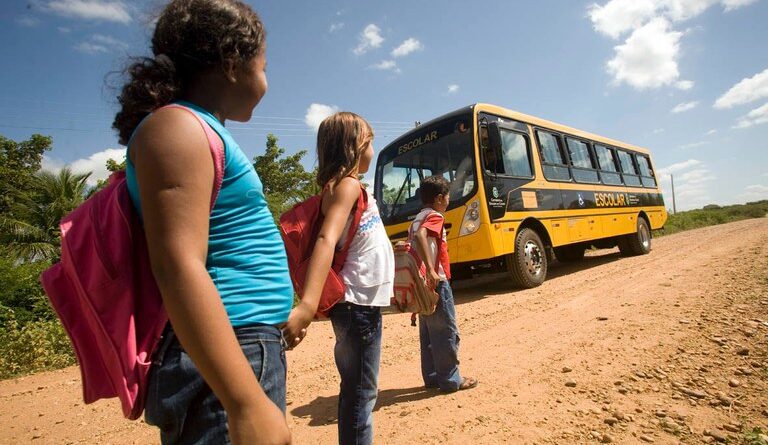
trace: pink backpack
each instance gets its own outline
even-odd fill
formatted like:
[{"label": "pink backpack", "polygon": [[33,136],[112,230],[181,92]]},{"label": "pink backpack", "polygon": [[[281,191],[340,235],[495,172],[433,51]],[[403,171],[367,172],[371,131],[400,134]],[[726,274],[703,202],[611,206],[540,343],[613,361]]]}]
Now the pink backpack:
[{"label": "pink backpack", "polygon": [[[160,293],[150,267],[147,243],[141,220],[130,198],[124,172],[116,172],[110,177],[108,185],[74,210],[61,221],[61,260],[41,274],[42,285],[72,342],[81,370],[84,403],[91,403],[101,398],[120,397],[124,417],[136,420],[143,412],[149,371],[153,354],[168,320]],[[165,107],[185,109],[196,117],[205,131],[214,163],[215,174],[210,206],[213,210],[223,179],[224,151],[221,140],[205,121],[189,108],[173,104]]]}]

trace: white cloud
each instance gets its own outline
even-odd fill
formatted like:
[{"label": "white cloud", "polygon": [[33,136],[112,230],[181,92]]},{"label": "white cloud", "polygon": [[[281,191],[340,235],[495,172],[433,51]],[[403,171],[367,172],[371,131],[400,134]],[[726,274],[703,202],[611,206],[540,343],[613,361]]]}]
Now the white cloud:
[{"label": "white cloud", "polygon": [[89,54],[104,53],[108,53],[109,51],[105,46],[88,42],[82,42],[74,46],[74,49],[81,52]]},{"label": "white cloud", "polygon": [[738,196],[743,201],[748,202],[757,201],[761,200],[768,199],[768,186],[759,184],[755,184],[746,186],[743,193]]},{"label": "white cloud", "polygon": [[16,23],[22,26],[27,27],[35,27],[40,24],[40,20],[38,18],[29,16],[21,16],[15,19]]},{"label": "white cloud", "polygon": [[614,39],[618,38],[623,34],[639,28],[655,17],[664,17],[674,22],[681,22],[695,17],[701,14],[713,5],[720,3],[726,12],[754,3],[758,0],[620,0],[611,0],[603,5],[593,4],[588,7],[588,15],[596,31]]},{"label": "white cloud", "polygon": [[62,16],[72,18],[90,20],[99,20],[115,22],[127,24],[132,21],[128,10],[128,6],[122,1],[118,0],[111,1],[107,0],[54,0],[47,3],[43,8],[43,10]]},{"label": "white cloud", "polygon": [[751,127],[757,125],[768,123],[768,102],[760,107],[752,110],[746,115],[740,118],[739,120],[733,128],[739,129],[743,129]]},{"label": "white cloud", "polygon": [[655,134],[660,134],[665,132],[665,129],[663,128],[656,128],[658,129],[654,129],[652,133]]},{"label": "white cloud", "polygon": [[768,97],[768,68],[760,73],[756,74],[752,77],[743,79],[732,87],[714,102],[714,108],[721,109],[731,108],[735,106],[752,102],[763,98]]},{"label": "white cloud", "polygon": [[67,34],[71,32],[71,29],[66,27],[58,27],[57,29],[62,33]]},{"label": "white cloud", "polygon": [[712,130],[707,131],[705,135],[708,136],[712,135],[717,133],[717,130],[715,129],[710,129]]},{"label": "white cloud", "polygon": [[84,41],[74,46],[75,49],[81,52],[90,54],[103,53],[107,53],[111,50],[124,50],[128,48],[127,44],[110,36],[99,34],[94,34],[86,41]]},{"label": "white cloud", "polygon": [[614,39],[620,37],[623,33],[633,29],[639,28],[643,23],[653,16],[656,10],[655,2],[651,0],[612,0],[601,6],[593,3],[588,10],[588,14],[593,24],[595,30]]},{"label": "white cloud", "polygon": [[413,52],[423,49],[423,46],[420,41],[414,38],[409,38],[391,52],[392,57],[396,57],[394,58],[405,56]]},{"label": "white cloud", "polygon": [[113,159],[118,162],[122,162],[125,156],[125,149],[107,149],[100,152],[95,153],[86,158],[76,160],[68,164],[62,161],[44,156],[41,164],[43,169],[55,173],[65,167],[69,167],[74,173],[92,173],[87,182],[90,186],[95,186],[98,180],[102,180],[108,178],[111,173],[106,168],[106,160]]},{"label": "white cloud", "polygon": [[385,39],[380,35],[381,29],[374,24],[369,24],[364,29],[359,36],[359,45],[353,50],[356,55],[361,55],[372,49],[379,48]]},{"label": "white cloud", "polygon": [[618,84],[623,82],[638,89],[656,88],[666,85],[673,85],[678,80],[679,74],[677,62],[681,32],[672,31],[667,20],[660,18],[656,18],[633,32],[623,45],[615,46],[616,56],[607,63],[608,72],[614,76],[614,82]]},{"label": "white cloud", "polygon": [[679,146],[680,149],[687,149],[694,148],[710,144],[710,142],[706,141],[700,141],[698,142],[690,143]]},{"label": "white cloud", "polygon": [[340,22],[336,23],[332,23],[329,28],[329,32],[332,33],[333,33],[342,29],[343,29],[345,24],[343,22]]},{"label": "white cloud", "polygon": [[675,106],[671,111],[673,113],[679,113],[684,112],[690,110],[694,108],[698,105],[698,101],[691,101],[693,102],[689,102],[681,103]]},{"label": "white cloud", "polygon": [[459,85],[455,84],[452,84],[448,86],[447,94],[452,94],[458,92],[459,88]]},{"label": "white cloud", "polygon": [[117,48],[127,48],[128,46],[127,44],[114,38],[110,36],[99,34],[94,34],[91,38],[92,41],[98,43]]},{"label": "white cloud", "polygon": [[743,6],[747,6],[751,4],[756,2],[758,0],[723,0],[722,3],[726,12],[737,9]]},{"label": "white cloud", "polygon": [[696,159],[690,159],[685,161],[673,164],[664,168],[658,170],[657,173],[662,176],[668,175],[694,167],[702,165],[702,162]]},{"label": "white cloud", "polygon": [[378,63],[371,66],[371,68],[378,70],[390,70],[394,72],[399,74],[401,71],[394,60],[383,60]]},{"label": "white cloud", "polygon": [[315,103],[312,103],[308,108],[304,118],[306,125],[316,130],[318,129],[322,121],[329,116],[339,111],[338,107],[334,105],[327,105]]},{"label": "white cloud", "polygon": [[596,32],[617,40],[629,33],[623,45],[614,46],[615,56],[608,62],[607,71],[613,75],[615,84],[625,83],[638,89],[657,88],[664,86],[672,86],[681,90],[690,90],[695,84],[690,80],[679,80],[678,63],[680,38],[684,33],[673,29],[671,25],[696,17],[715,4],[721,4],[726,12],[754,3],[757,0],[610,0],[601,5],[594,3],[587,8],[587,14]]},{"label": "white cloud", "polygon": [[671,208],[672,200],[670,174],[674,174],[675,196],[678,210],[683,210],[702,207],[704,205],[709,204],[712,200],[709,194],[709,185],[717,178],[702,162],[696,159],[689,159],[658,170],[657,175],[660,185],[664,191],[666,204]]}]

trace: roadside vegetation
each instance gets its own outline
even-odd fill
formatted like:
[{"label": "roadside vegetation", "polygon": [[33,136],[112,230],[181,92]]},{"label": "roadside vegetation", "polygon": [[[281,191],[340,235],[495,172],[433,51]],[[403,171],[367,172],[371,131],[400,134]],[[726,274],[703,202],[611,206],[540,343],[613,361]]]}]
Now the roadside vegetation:
[{"label": "roadside vegetation", "polygon": [[670,214],[664,228],[660,230],[655,231],[654,236],[660,236],[667,235],[679,232],[708,226],[733,222],[746,219],[766,217],[768,214],[768,199],[744,204],[721,206],[713,204],[708,205],[701,209],[679,212],[676,214]]}]

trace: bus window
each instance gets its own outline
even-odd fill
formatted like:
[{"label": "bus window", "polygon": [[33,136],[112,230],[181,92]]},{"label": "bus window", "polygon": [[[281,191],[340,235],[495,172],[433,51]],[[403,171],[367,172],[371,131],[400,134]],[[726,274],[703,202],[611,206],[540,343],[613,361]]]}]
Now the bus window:
[{"label": "bus window", "polygon": [[623,179],[625,184],[631,186],[640,186],[641,182],[631,155],[630,153],[622,150],[617,151],[620,163],[622,174]]},{"label": "bus window", "polygon": [[600,172],[600,177],[603,183],[611,185],[618,185],[622,184],[621,176],[618,172],[614,150],[605,146],[596,143],[594,146],[595,153],[598,161]]},{"label": "bus window", "polygon": [[561,145],[559,136],[546,132],[537,130],[536,135],[539,144],[545,178],[549,180],[569,181],[571,177],[569,169],[561,148]]},{"label": "bus window", "polygon": [[571,161],[573,177],[577,182],[595,183],[599,182],[598,174],[595,168],[595,164],[590,153],[589,146],[586,142],[568,137],[566,137],[566,142]]},{"label": "bus window", "polygon": [[649,187],[656,188],[656,182],[647,156],[639,154],[636,154],[635,157],[640,171],[642,183],[644,187]]},{"label": "bus window", "polygon": [[506,176],[523,177],[529,178],[533,176],[530,160],[527,140],[522,134],[502,128],[499,129],[500,143],[500,147],[490,142],[490,146],[485,152],[485,162],[486,170]]}]

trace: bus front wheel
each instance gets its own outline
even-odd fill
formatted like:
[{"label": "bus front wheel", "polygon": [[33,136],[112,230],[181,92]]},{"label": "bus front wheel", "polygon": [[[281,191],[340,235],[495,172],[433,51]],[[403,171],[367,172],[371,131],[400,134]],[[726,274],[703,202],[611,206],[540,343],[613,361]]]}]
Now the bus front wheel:
[{"label": "bus front wheel", "polygon": [[643,255],[649,253],[651,249],[651,232],[647,221],[642,217],[638,217],[637,222],[637,227],[636,232],[621,237],[618,242],[618,246],[621,253],[626,256],[634,256]]},{"label": "bus front wheel", "polygon": [[517,234],[515,241],[515,251],[506,257],[507,268],[516,284],[524,288],[531,288],[536,287],[542,284],[546,278],[548,262],[546,250],[539,235],[533,230],[529,228],[523,228]]}]

